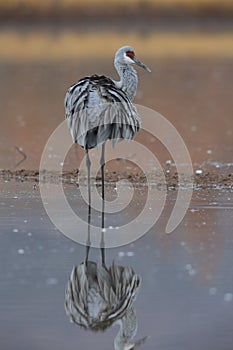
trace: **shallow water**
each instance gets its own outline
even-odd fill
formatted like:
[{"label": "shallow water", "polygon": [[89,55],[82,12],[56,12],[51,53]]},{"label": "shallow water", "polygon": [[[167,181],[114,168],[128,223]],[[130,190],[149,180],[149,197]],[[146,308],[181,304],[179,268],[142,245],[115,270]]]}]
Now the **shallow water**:
[{"label": "shallow water", "polygon": [[[186,216],[178,228],[170,236],[164,233],[165,226],[176,196],[176,191],[169,192],[163,213],[156,225],[144,236],[131,244],[117,248],[106,250],[106,263],[108,267],[114,259],[116,265],[130,266],[143,278],[137,299],[134,304],[138,321],[137,339],[146,336],[150,336],[143,348],[148,349],[196,349],[231,350],[233,342],[232,326],[233,322],[233,264],[232,251],[233,247],[232,226],[233,199],[230,191],[216,190],[208,191],[196,190]],[[62,235],[51,223],[42,205],[38,186],[33,183],[8,181],[0,183],[1,191],[1,216],[0,253],[1,259],[0,270],[1,348],[5,350],[10,349],[52,349],[64,349],[83,348],[106,349],[113,348],[113,340],[118,330],[116,326],[103,333],[92,333],[70,323],[64,309],[65,290],[73,265],[78,265],[85,260],[85,248]],[[65,185],[65,191],[72,206],[80,209],[82,214],[86,216],[87,206],[82,202],[78,188],[73,185]],[[121,225],[125,218],[118,215],[119,219],[106,215],[106,227]],[[93,248],[90,253],[90,260],[100,262],[100,251]],[[127,216],[138,204],[137,196],[123,215]],[[93,212],[93,221],[99,220],[99,213]]]}]

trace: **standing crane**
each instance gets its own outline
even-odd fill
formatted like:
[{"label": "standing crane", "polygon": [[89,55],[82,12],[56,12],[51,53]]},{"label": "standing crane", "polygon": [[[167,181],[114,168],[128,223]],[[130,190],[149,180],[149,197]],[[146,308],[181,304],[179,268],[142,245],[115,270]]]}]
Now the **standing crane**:
[{"label": "standing crane", "polygon": [[119,82],[105,76],[92,75],[81,79],[69,88],[66,94],[64,103],[67,122],[74,142],[84,148],[86,155],[86,162],[88,173],[88,187],[89,209],[90,210],[91,197],[90,182],[90,171],[91,163],[88,151],[102,144],[102,149],[100,163],[101,167],[102,189],[102,198],[104,203],[104,176],[105,154],[105,143],[109,138],[114,145],[120,140],[125,139],[130,140],[141,127],[141,120],[134,105],[131,102],[136,94],[138,80],[136,70],[131,66],[134,64],[150,72],[150,69],[136,58],[133,48],[129,46],[123,46],[115,54],[114,64],[120,78]]}]

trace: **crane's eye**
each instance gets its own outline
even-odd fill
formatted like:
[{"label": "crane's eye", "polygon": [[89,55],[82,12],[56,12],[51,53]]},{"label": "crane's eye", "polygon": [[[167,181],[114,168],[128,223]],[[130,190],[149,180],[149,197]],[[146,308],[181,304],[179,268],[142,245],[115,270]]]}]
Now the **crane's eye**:
[{"label": "crane's eye", "polygon": [[133,51],[127,51],[126,53],[126,57],[127,56],[132,59],[133,59],[135,55]]}]

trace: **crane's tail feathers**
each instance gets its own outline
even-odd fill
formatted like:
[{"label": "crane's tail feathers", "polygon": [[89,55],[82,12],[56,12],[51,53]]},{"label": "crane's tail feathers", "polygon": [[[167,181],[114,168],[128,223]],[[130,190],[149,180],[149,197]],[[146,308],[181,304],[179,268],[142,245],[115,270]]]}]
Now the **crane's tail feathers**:
[{"label": "crane's tail feathers", "polygon": [[90,108],[85,108],[73,113],[67,117],[68,125],[74,142],[80,144],[85,149],[93,148],[103,143],[107,140],[110,139],[113,145],[123,139],[129,140],[133,139],[136,132],[140,130],[141,126],[141,120],[136,109],[132,104],[124,102],[124,103],[116,102],[118,103],[109,103],[103,104]]}]

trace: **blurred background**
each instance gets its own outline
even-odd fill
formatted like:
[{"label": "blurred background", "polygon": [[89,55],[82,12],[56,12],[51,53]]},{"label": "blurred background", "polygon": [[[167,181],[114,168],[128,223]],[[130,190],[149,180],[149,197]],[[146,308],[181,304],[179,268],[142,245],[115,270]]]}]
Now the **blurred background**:
[{"label": "blurred background", "polygon": [[[31,0],[0,0],[0,111],[0,169],[13,169],[21,157],[15,146],[23,150],[27,156],[27,160],[20,166],[27,169],[34,169],[38,168],[42,150],[50,134],[64,118],[63,98],[69,86],[83,76],[96,73],[118,78],[113,65],[114,52],[120,47],[127,44],[133,46],[138,57],[152,69],[152,75],[139,70],[139,86],[135,102],[158,111],[173,123],[187,144],[194,164],[210,164],[219,166],[232,162],[232,139],[233,127],[232,118],[233,106],[231,97],[233,84],[233,1],[229,0],[110,0],[43,0],[39,2]],[[165,162],[168,156],[159,143],[154,140],[152,146],[161,162]]]}]

